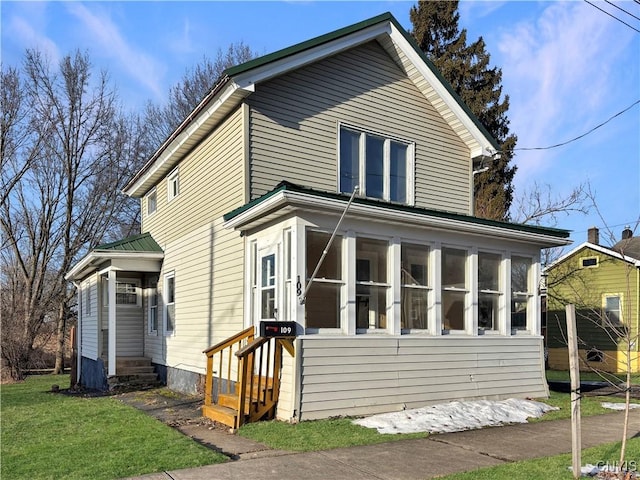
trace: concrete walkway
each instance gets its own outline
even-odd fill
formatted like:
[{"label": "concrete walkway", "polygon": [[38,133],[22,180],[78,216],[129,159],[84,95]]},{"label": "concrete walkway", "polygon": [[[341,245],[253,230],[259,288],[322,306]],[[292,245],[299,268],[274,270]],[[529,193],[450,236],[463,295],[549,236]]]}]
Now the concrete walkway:
[{"label": "concrete walkway", "polygon": [[[150,480],[244,479],[248,478],[318,480],[322,479],[419,480],[511,462],[571,452],[571,426],[569,420],[558,420],[436,435],[423,439],[404,440],[369,446],[350,447],[318,452],[300,453],[271,450],[261,444],[219,431],[212,431],[209,441],[221,451],[238,460],[210,466],[152,474],[133,478]],[[620,440],[624,416],[621,411],[608,414],[584,418],[582,422],[582,447],[587,448]],[[640,437],[640,410],[631,410],[629,437]],[[601,459],[588,459],[592,464]],[[188,427],[182,432],[189,435]]]}]

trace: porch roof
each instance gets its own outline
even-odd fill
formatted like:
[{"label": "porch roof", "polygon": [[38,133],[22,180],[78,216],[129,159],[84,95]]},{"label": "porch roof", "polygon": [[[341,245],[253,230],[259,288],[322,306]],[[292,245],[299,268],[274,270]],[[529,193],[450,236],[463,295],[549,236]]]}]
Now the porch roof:
[{"label": "porch roof", "polygon": [[[569,230],[492,220],[450,212],[390,203],[370,198],[355,197],[347,216],[365,218],[392,223],[406,224],[483,235],[487,235],[538,244],[544,248],[571,244]],[[317,190],[283,181],[271,191],[252,201],[227,213],[223,216],[225,228],[232,228],[243,231],[256,228],[286,214],[301,210],[340,214],[345,208],[351,195]]]},{"label": "porch roof", "polygon": [[71,269],[64,278],[70,281],[81,280],[89,274],[101,268],[110,267],[117,270],[125,270],[143,272],[159,272],[161,260],[165,257],[162,249],[148,232],[116,241],[99,245],[92,250],[75,265]]}]

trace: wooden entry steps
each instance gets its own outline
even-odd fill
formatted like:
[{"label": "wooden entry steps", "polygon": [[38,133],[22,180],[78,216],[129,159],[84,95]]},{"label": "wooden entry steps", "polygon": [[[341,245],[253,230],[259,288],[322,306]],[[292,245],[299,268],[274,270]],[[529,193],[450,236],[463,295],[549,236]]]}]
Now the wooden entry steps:
[{"label": "wooden entry steps", "polygon": [[[161,384],[149,357],[118,357],[116,360],[116,375],[108,378],[107,381],[109,386],[109,390],[135,389],[150,388],[160,386]],[[107,362],[105,362],[105,369],[108,368]]]},{"label": "wooden entry steps", "polygon": [[[205,385],[205,400],[203,408],[203,415],[230,427],[233,432],[245,423],[274,418],[278,401],[283,347],[293,356],[294,352],[292,340],[277,338],[254,337],[254,327],[250,327],[204,351],[207,356],[207,369]],[[216,367],[214,372],[214,358]]]}]

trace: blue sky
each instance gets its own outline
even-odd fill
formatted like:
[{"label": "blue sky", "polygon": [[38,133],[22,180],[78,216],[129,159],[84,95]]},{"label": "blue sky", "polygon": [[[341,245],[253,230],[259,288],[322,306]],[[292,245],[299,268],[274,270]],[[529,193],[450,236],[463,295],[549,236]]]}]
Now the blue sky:
[{"label": "blue sky", "polygon": [[[147,101],[162,102],[169,88],[205,56],[212,58],[232,42],[243,41],[258,53],[268,53],[388,11],[406,28],[410,30],[409,11],[414,1],[339,1],[233,2],[211,1],[183,2],[16,2],[0,1],[2,66],[18,65],[26,48],[36,48],[46,53],[53,62],[77,49],[88,52],[95,66],[108,70],[125,106],[133,110],[140,109]],[[467,29],[469,42],[483,36],[493,65],[503,69],[503,91],[510,96],[511,131],[518,136],[517,148],[546,147],[578,137],[640,99],[640,34],[583,1],[555,2],[501,1],[468,1],[460,2],[460,26]],[[603,245],[612,243],[605,232],[608,226],[618,240],[626,224],[640,234],[640,104],[579,140],[554,149],[517,151],[516,198],[521,198],[535,185],[549,185],[551,196],[564,196],[575,186],[589,181],[603,219],[594,211],[589,215],[560,216],[556,226],[572,230],[572,238],[579,243],[585,240],[588,227],[599,226]],[[603,1],[594,3],[640,30],[640,21]],[[640,18],[640,3],[614,0],[615,4]]]}]

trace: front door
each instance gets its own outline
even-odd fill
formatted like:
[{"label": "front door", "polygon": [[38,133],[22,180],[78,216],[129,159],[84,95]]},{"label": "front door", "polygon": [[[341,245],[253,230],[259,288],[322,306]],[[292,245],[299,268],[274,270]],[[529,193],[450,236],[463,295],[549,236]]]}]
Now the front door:
[{"label": "front door", "polygon": [[278,287],[277,246],[260,250],[258,265],[258,285],[257,312],[258,314],[256,318],[258,325],[260,321],[273,321],[278,319]]}]

